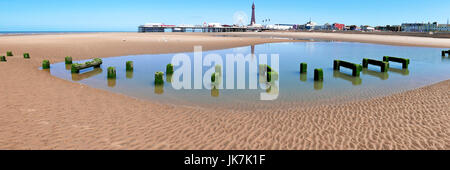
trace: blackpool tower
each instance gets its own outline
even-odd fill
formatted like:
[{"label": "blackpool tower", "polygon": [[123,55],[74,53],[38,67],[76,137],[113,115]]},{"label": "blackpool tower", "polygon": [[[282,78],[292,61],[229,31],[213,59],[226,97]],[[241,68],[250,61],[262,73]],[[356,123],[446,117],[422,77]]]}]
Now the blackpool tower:
[{"label": "blackpool tower", "polygon": [[252,14],[251,21],[250,25],[252,25],[256,24],[255,11],[255,5],[253,1],[252,10]]}]

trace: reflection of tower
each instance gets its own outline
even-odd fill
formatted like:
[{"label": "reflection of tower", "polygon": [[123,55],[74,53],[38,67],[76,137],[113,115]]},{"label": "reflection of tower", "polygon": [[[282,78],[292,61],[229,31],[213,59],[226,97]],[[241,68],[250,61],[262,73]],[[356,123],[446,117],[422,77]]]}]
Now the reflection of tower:
[{"label": "reflection of tower", "polygon": [[252,16],[250,25],[252,25],[256,24],[255,11],[255,5],[253,1],[252,10]]}]

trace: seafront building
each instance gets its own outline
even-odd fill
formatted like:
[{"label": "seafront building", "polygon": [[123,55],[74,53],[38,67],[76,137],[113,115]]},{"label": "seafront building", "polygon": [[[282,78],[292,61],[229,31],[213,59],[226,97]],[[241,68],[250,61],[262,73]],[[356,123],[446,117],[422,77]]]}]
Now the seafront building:
[{"label": "seafront building", "polygon": [[439,24],[436,22],[432,22],[434,23],[427,22],[429,23],[403,23],[401,26],[403,32],[449,32],[450,30],[449,24]]}]

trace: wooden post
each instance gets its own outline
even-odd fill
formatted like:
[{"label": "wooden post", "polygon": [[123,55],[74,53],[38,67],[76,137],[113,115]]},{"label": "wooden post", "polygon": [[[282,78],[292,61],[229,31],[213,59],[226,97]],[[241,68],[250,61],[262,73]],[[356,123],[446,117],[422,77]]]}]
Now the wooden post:
[{"label": "wooden post", "polygon": [[167,64],[166,69],[166,74],[173,74],[174,72],[174,66],[171,64]]},{"label": "wooden post", "polygon": [[333,69],[336,70],[340,70],[340,65],[339,64],[340,60],[334,60]]},{"label": "wooden post", "polygon": [[30,57],[29,53],[25,53],[23,54],[25,59],[30,59]]},{"label": "wooden post", "polygon": [[323,69],[315,69],[314,72],[314,80],[317,81],[323,81]]},{"label": "wooden post", "polygon": [[306,73],[307,73],[307,63],[301,63],[300,66],[300,72],[301,74]]},{"label": "wooden post", "polygon": [[115,67],[108,67],[107,70],[107,77],[110,79],[115,79],[116,77],[116,71]]},{"label": "wooden post", "polygon": [[72,57],[68,56],[66,57],[65,58],[65,64],[72,64],[73,62],[72,61]]},{"label": "wooden post", "polygon": [[49,60],[43,60],[42,65],[42,69],[50,69],[50,64]]},{"label": "wooden post", "polygon": [[126,71],[128,72],[129,71],[133,71],[134,70],[133,61],[127,61],[126,64]]},{"label": "wooden post", "polygon": [[162,72],[156,72],[155,75],[155,84],[159,85],[164,84],[164,80],[163,79],[164,73]]}]

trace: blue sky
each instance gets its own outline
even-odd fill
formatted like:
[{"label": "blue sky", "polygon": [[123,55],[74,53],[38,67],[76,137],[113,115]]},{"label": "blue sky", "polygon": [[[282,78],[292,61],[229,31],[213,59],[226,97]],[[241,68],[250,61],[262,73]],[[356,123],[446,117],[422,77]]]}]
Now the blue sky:
[{"label": "blue sky", "polygon": [[[151,22],[162,22],[166,24],[201,24],[205,22],[217,22],[225,24],[233,24],[233,16],[235,12],[244,11],[250,18],[252,0],[172,0],[168,1],[160,0],[0,0],[0,31],[136,31],[138,25]],[[267,18],[271,19],[272,23],[302,24],[308,21],[310,17],[319,24],[337,22],[347,24],[360,25],[364,24],[373,25],[399,24],[403,22],[421,22],[436,21],[444,24],[450,16],[450,0],[317,0],[256,0],[256,10],[257,22]]]}]

